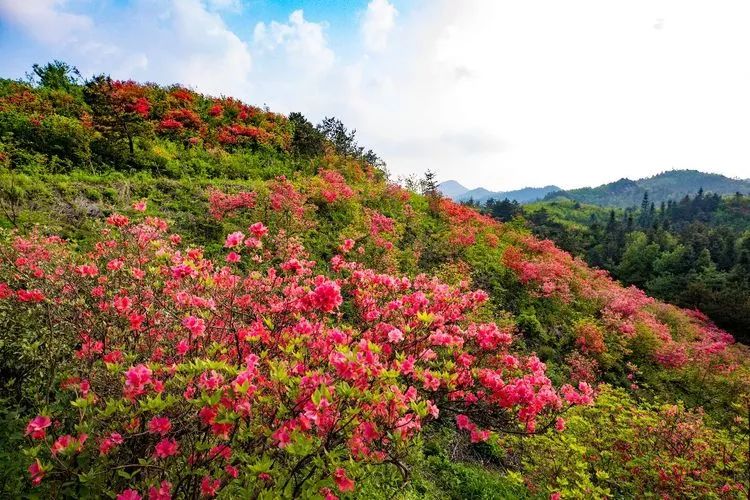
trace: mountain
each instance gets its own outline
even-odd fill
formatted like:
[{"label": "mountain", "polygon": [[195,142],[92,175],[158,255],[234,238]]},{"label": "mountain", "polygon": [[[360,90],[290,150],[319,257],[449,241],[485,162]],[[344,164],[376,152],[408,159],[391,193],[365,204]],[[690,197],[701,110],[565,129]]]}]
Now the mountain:
[{"label": "mountain", "polygon": [[718,174],[706,173],[695,170],[674,170],[661,173],[652,177],[635,180],[624,178],[614,182],[596,187],[590,187],[568,190],[563,190],[547,194],[544,198],[548,200],[562,197],[585,203],[603,206],[611,206],[625,208],[640,205],[646,192],[649,200],[657,204],[669,200],[677,201],[688,195],[695,195],[701,188],[706,193],[715,193],[721,195],[730,195],[738,192],[745,194],[750,193],[750,179],[734,179]]},{"label": "mountain", "polygon": [[449,180],[439,184],[438,187],[439,192],[445,196],[452,199],[457,199],[465,193],[470,190],[454,180]]},{"label": "mountain", "polygon": [[441,196],[412,193],[392,182],[376,158],[335,118],[315,126],[297,112],[287,116],[228,97],[202,95],[181,86],[162,86],[97,77],[81,83],[59,62],[35,69],[40,81],[0,81],[0,498],[354,498],[745,498],[748,490],[747,397],[750,392],[750,352],[699,312],[652,299],[636,287],[626,287],[514,222],[507,225]]},{"label": "mountain", "polygon": [[552,185],[538,188],[528,187],[516,190],[508,191],[500,191],[494,192],[481,187],[469,190],[456,181],[451,180],[438,184],[438,189],[442,194],[455,201],[466,201],[473,200],[474,202],[483,203],[489,199],[502,200],[507,199],[521,203],[527,203],[539,200],[545,197],[547,194],[560,191],[559,187]]}]

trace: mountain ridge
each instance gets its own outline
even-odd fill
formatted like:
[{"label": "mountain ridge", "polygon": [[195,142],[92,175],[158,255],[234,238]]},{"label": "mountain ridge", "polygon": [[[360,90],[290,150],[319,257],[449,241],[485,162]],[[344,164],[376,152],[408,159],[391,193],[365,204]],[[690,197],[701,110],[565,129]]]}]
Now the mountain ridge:
[{"label": "mountain ridge", "polygon": [[542,199],[550,193],[560,191],[560,187],[553,185],[549,185],[542,187],[525,187],[517,190],[501,191],[492,191],[482,187],[471,189],[465,187],[455,180],[449,180],[443,182],[438,185],[438,190],[445,196],[455,201],[470,201],[482,203],[490,199],[502,200],[507,199],[521,203],[528,203]]},{"label": "mountain ridge", "polygon": [[624,208],[640,205],[646,192],[650,201],[656,203],[665,202],[669,200],[677,201],[688,195],[693,195],[702,190],[707,194],[731,195],[739,192],[743,194],[750,193],[750,179],[736,179],[720,174],[702,172],[697,170],[682,169],[662,172],[653,176],[634,180],[623,177],[616,181],[598,186],[564,190],[547,194],[544,199],[551,200],[558,198],[567,198],[575,201],[602,206],[613,206]]}]

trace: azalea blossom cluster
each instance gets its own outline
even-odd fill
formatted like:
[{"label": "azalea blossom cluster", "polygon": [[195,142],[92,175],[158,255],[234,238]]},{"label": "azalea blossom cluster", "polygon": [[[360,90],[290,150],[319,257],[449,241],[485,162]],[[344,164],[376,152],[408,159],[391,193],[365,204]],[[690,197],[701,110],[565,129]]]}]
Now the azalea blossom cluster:
[{"label": "azalea blossom cluster", "polygon": [[180,235],[170,234],[167,222],[154,216],[136,220],[115,213],[90,252],[79,255],[60,237],[17,236],[0,260],[0,307],[11,317],[26,318],[42,339],[52,336],[70,347],[69,361],[55,368],[53,403],[28,422],[30,477],[34,485],[64,485],[91,478],[86,486],[124,499],[214,496],[223,491],[253,498],[264,492],[294,497],[309,489],[329,498],[356,489],[357,477],[370,467],[402,467],[408,444],[434,419],[449,418],[474,442],[488,440],[494,432],[532,432],[564,424],[557,418],[569,406],[591,403],[594,391],[587,383],[555,389],[545,374],[545,365],[534,356],[524,356],[512,351],[513,326],[471,321],[488,296],[463,285],[457,288],[423,276],[411,279],[375,272],[338,254],[330,262],[335,274],[321,275],[294,238],[273,238],[261,222],[227,236],[226,249],[253,266],[242,272],[233,258],[224,263],[208,259],[201,248],[183,246]]},{"label": "azalea blossom cluster", "polygon": [[[527,237],[519,237],[517,242],[506,249],[503,256],[503,263],[516,273],[521,283],[535,286],[534,293],[541,297],[562,299],[566,304],[574,298],[581,298],[591,302],[600,312],[601,324],[591,323],[579,324],[574,333],[576,345],[584,355],[599,355],[607,350],[606,332],[611,332],[613,336],[631,343],[647,337],[654,346],[651,353],[652,360],[667,368],[682,368],[688,366],[703,366],[714,372],[728,373],[736,368],[738,352],[726,348],[735,342],[731,335],[718,328],[699,312],[682,310],[677,307],[657,302],[635,287],[623,287],[610,278],[606,272],[590,269],[582,262],[554,246],[553,242]],[[679,322],[679,329],[669,326]]]},{"label": "azalea blossom cluster", "polygon": [[211,99],[185,88],[175,87],[166,93],[154,85],[141,84],[131,80],[117,80],[103,78],[86,85],[86,91],[91,99],[102,104],[100,111],[106,112],[92,115],[71,105],[68,100],[44,98],[19,86],[18,92],[0,97],[0,109],[21,111],[33,117],[31,122],[41,126],[47,116],[57,113],[77,119],[87,129],[123,128],[136,123],[165,136],[183,139],[186,144],[195,145],[200,143],[213,148],[233,148],[237,145],[260,146],[271,146],[287,151],[291,140],[291,127],[287,119],[282,115],[263,110],[231,98]]},{"label": "azalea blossom cluster", "polygon": [[[450,232],[449,239],[450,243],[462,247],[466,247],[477,243],[477,235],[484,232],[488,229],[497,229],[501,227],[499,223],[490,217],[479,213],[477,211],[444,198],[439,200],[439,210],[446,217],[450,224]],[[495,236],[491,233],[487,233],[491,241],[497,244]]]},{"label": "azalea blossom cluster", "polygon": [[208,191],[209,211],[210,215],[217,220],[221,220],[228,215],[232,214],[237,211],[243,209],[250,209],[255,207],[257,197],[256,193],[243,191],[232,194],[223,192],[217,189],[211,189]]},{"label": "azalea blossom cluster", "polygon": [[321,169],[318,173],[319,184],[318,189],[321,197],[328,203],[333,203],[339,200],[351,199],[354,195],[354,191],[346,182],[343,176],[338,171],[327,169]]}]

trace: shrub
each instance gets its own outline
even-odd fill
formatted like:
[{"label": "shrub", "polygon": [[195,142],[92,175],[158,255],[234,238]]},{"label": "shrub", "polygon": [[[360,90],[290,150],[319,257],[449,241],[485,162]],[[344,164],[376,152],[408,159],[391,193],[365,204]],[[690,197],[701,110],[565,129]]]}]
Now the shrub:
[{"label": "shrub", "polygon": [[22,400],[34,411],[27,428],[30,479],[52,495],[144,494],[151,489],[173,495],[212,496],[221,490],[239,496],[347,493],[371,467],[393,467],[403,471],[409,444],[423,427],[442,413],[474,442],[486,441],[493,432],[532,432],[539,426],[549,426],[564,407],[591,402],[591,388],[586,384],[554,390],[539,359],[512,353],[509,328],[469,320],[487,294],[451,287],[421,275],[413,280],[379,274],[336,254],[330,276],[316,275],[299,242],[282,234],[272,238],[260,222],[226,237],[227,263],[208,260],[199,248],[185,248],[164,221],[150,216],[138,222],[114,213],[89,254],[75,254],[67,243],[55,236],[16,236],[4,252],[0,268],[4,342],[32,355],[33,370],[21,371]]}]

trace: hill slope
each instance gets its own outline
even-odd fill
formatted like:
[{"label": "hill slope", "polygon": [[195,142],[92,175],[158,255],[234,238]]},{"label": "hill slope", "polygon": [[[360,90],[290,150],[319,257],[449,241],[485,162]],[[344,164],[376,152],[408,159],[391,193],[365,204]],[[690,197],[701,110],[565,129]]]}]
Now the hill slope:
[{"label": "hill slope", "polygon": [[0,257],[0,394],[2,485],[4,496],[76,496],[275,497],[447,498],[569,496],[743,496],[747,489],[746,404],[749,352],[700,314],[653,300],[635,288],[627,288],[513,224],[502,224],[446,199],[409,192],[387,181],[374,155],[363,150],[339,122],[327,121],[316,128],[299,115],[283,116],[233,100],[200,95],[185,89],[99,79],[52,88],[0,81],[0,203],[4,227]]},{"label": "hill slope", "polygon": [[565,197],[576,201],[603,206],[611,206],[623,208],[640,206],[645,193],[648,193],[649,200],[658,204],[663,201],[672,200],[679,200],[687,195],[694,195],[702,189],[706,193],[713,193],[721,195],[732,195],[738,192],[745,194],[750,194],[750,180],[734,179],[718,174],[705,173],[694,170],[672,170],[651,177],[633,181],[624,178],[615,182],[596,187],[567,190],[548,194],[545,199],[553,199],[559,197]]}]

